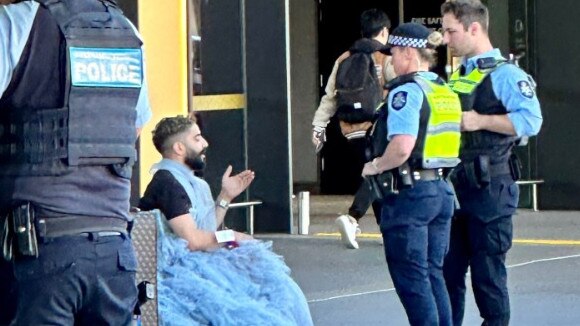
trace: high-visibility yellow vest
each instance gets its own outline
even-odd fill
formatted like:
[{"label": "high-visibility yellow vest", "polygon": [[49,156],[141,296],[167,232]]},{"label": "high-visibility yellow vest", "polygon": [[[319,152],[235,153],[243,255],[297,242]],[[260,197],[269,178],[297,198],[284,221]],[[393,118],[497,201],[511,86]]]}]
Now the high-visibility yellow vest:
[{"label": "high-visibility yellow vest", "polygon": [[453,167],[459,163],[460,136],[461,138],[460,125],[462,115],[461,104],[458,95],[450,89],[450,87],[441,81],[437,82],[431,81],[417,75],[414,78],[414,82],[419,85],[423,92],[426,99],[421,110],[419,132],[416,145],[411,155],[411,161],[416,161],[411,166],[416,165],[421,161],[421,168],[427,169]]},{"label": "high-visibility yellow vest", "polygon": [[505,63],[506,62],[498,62],[496,66],[486,69],[480,69],[478,68],[474,69],[468,74],[461,77],[459,69],[455,70],[450,77],[448,85],[455,93],[462,94],[471,94],[484,79],[493,71]]}]

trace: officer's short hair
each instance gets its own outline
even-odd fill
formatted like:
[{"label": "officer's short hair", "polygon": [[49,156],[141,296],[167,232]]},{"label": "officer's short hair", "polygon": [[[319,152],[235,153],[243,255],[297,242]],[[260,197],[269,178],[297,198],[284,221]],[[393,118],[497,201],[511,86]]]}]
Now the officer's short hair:
[{"label": "officer's short hair", "polygon": [[488,8],[479,0],[450,0],[443,3],[441,7],[441,14],[444,15],[449,13],[453,14],[464,27],[465,31],[472,23],[476,22],[480,24],[485,32],[488,32],[489,18]]},{"label": "officer's short hair", "polygon": [[153,143],[158,152],[162,155],[171,149],[171,148],[176,141],[196,123],[195,117],[175,116],[177,117],[167,117],[158,122],[153,131]]},{"label": "officer's short hair", "polygon": [[378,35],[385,26],[389,30],[391,26],[391,21],[386,13],[380,10],[375,8],[376,9],[370,9],[363,12],[360,17],[361,33],[363,38],[372,38]]}]

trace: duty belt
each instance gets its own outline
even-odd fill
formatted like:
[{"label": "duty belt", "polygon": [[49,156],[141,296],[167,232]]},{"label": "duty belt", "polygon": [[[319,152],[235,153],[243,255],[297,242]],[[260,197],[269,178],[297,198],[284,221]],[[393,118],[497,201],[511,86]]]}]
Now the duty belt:
[{"label": "duty belt", "polygon": [[439,180],[443,179],[443,169],[425,169],[421,170],[413,170],[412,175],[413,179],[415,182],[420,181],[430,181]]},{"label": "duty belt", "polygon": [[103,236],[108,235],[127,234],[127,222],[118,218],[87,216],[65,216],[51,218],[41,217],[37,217],[36,222],[37,233],[40,238],[51,238],[70,235],[87,235],[91,233],[101,234]]},{"label": "duty belt", "polygon": [[0,217],[0,243],[2,255],[8,261],[12,260],[16,255],[24,257],[38,257],[39,253],[38,240],[53,238],[64,236],[86,236],[92,239],[104,236],[110,236],[127,234],[127,222],[119,218],[86,216],[68,216],[47,218],[35,216],[35,212],[30,203],[25,203],[12,209],[7,216]]}]

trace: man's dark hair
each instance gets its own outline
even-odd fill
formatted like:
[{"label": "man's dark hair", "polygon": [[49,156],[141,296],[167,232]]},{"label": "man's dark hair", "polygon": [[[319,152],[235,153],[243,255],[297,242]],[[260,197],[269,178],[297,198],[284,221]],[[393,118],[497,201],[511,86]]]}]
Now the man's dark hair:
[{"label": "man's dark hair", "polygon": [[173,117],[167,117],[159,121],[152,133],[153,135],[153,143],[158,152],[162,155],[168,151],[179,136],[188,131],[196,122],[195,115],[190,117],[179,116]]},{"label": "man's dark hair", "polygon": [[378,35],[385,26],[389,30],[391,26],[391,21],[386,13],[380,10],[375,8],[376,9],[370,9],[363,12],[360,17],[361,33],[363,38],[372,38]]},{"label": "man's dark hair", "polygon": [[441,14],[443,15],[451,13],[463,26],[466,31],[470,25],[475,22],[479,23],[482,27],[483,31],[488,32],[489,16],[487,7],[479,0],[449,0],[451,1],[444,2],[441,7]]}]

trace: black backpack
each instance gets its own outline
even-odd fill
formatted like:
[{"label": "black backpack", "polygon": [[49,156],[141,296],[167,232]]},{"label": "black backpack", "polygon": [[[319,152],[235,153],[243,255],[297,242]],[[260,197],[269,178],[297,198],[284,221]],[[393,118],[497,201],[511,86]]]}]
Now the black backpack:
[{"label": "black backpack", "polygon": [[336,84],[337,116],[339,120],[351,123],[358,123],[368,121],[372,121],[376,110],[380,105],[383,99],[383,94],[372,56],[374,52],[384,50],[385,46],[376,40],[363,38],[359,40],[349,49],[350,55],[340,63],[337,71],[336,80]]}]

